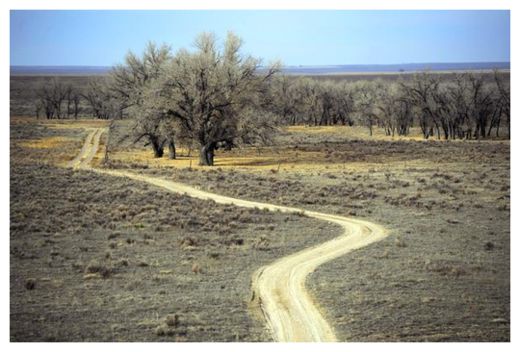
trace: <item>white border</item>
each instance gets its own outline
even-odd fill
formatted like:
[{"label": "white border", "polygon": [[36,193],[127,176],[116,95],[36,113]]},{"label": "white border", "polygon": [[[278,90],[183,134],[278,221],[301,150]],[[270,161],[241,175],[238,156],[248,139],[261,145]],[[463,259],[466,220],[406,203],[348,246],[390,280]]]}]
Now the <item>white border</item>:
[{"label": "white border", "polygon": [[[326,349],[332,351],[384,349],[390,351],[414,351],[418,349],[429,351],[446,350],[452,351],[467,350],[475,351],[504,350],[518,350],[516,319],[518,317],[515,296],[517,292],[518,261],[514,255],[518,247],[514,229],[519,229],[516,207],[511,207],[511,277],[511,339],[512,343],[506,344],[473,343],[469,344],[405,344],[401,343],[383,344],[258,344],[158,344],[125,343],[119,344],[34,344],[30,343],[20,344],[9,343],[9,170],[9,117],[9,10],[14,9],[350,9],[354,10],[371,9],[420,9],[424,10],[433,9],[494,9],[511,10],[511,38],[515,38],[518,29],[516,12],[514,8],[520,1],[508,0],[366,0],[359,1],[313,0],[288,1],[284,0],[255,0],[251,1],[227,0],[220,1],[202,0],[169,1],[165,0],[124,1],[120,0],[77,0],[73,1],[57,0],[0,0],[0,54],[1,94],[0,104],[4,122],[0,130],[3,147],[0,153],[1,176],[2,184],[1,222],[3,251],[1,269],[3,286],[2,295],[1,334],[2,348],[10,350],[41,350],[70,351],[70,349],[89,350],[93,349],[108,350],[140,351],[144,349],[165,350],[194,350],[241,351],[245,350],[262,351],[268,350],[273,351],[292,349],[311,351]],[[518,173],[517,163],[518,147],[513,137],[511,144],[511,187],[512,199],[516,200],[517,188],[514,182]],[[517,56],[517,45],[511,40],[511,51],[512,112],[515,113],[515,103],[518,99],[516,74],[514,61]],[[517,121],[512,117],[512,135],[517,136]]]},{"label": "white border", "polygon": [[434,1],[428,0],[368,0],[358,1],[346,0],[342,1],[334,0],[297,0],[293,1],[285,0],[252,0],[248,1],[240,0],[192,0],[188,1],[148,0],[137,1],[133,0],[124,1],[118,0],[78,0],[74,1],[58,0],[49,0],[45,1],[37,0],[5,0],[1,3],[12,9],[159,9],[249,9],[253,10],[260,9],[364,9],[422,9],[426,10],[433,9],[510,9],[513,0],[441,0]]}]

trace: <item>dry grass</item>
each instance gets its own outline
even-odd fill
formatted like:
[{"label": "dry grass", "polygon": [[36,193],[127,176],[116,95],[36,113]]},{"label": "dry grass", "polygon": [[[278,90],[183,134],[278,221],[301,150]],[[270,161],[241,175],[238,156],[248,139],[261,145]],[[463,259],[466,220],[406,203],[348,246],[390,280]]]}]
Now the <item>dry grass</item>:
[{"label": "dry grass", "polygon": [[[510,249],[509,245],[510,187],[510,149],[508,141],[420,141],[362,137],[359,130],[347,128],[299,128],[278,135],[274,146],[257,150],[253,148],[217,153],[217,167],[185,169],[177,167],[176,161],[155,160],[152,166],[146,158],[132,165],[135,171],[192,184],[203,189],[242,198],[258,200],[368,219],[385,225],[393,233],[388,239],[320,267],[310,279],[309,284],[329,319],[334,322],[338,337],[353,341],[509,341],[510,301]],[[259,238],[255,245],[258,249],[269,248],[269,243]],[[138,148],[125,151],[130,155],[134,152],[150,152]],[[129,167],[122,162],[114,162],[113,167]]]},{"label": "dry grass", "polygon": [[60,137],[48,137],[50,138],[45,138],[33,140],[28,140],[21,143],[20,142],[20,146],[30,148],[40,149],[59,148],[66,148],[68,144],[75,140],[74,138]]},{"label": "dry grass", "polygon": [[[368,219],[388,226],[392,234],[388,239],[320,267],[308,282],[341,340],[361,341],[508,341],[510,316],[509,267],[510,166],[509,143],[504,141],[429,141],[369,139],[345,127],[334,133],[329,127],[319,133],[305,128],[280,134],[271,148],[218,151],[215,168],[198,168],[194,157],[173,160],[152,158],[149,149],[125,145],[113,152],[111,166],[184,182],[217,193]],[[42,149],[23,147],[23,141],[79,135],[75,148],[79,150],[85,132],[74,128],[59,129],[26,123],[11,126],[11,161],[15,160],[11,185],[11,260],[17,273],[11,291],[20,294],[14,312],[28,302],[28,292],[46,293],[31,308],[53,318],[47,297],[66,286],[70,294],[91,284],[82,299],[92,312],[68,338],[98,340],[114,338],[111,334],[98,335],[89,324],[106,315],[106,307],[94,299],[94,292],[119,302],[110,312],[115,318],[131,314],[128,325],[114,329],[115,339],[164,340],[208,340],[263,339],[261,324],[243,317],[247,307],[245,296],[236,307],[237,297],[248,292],[250,273],[262,264],[310,243],[313,234],[336,235],[328,225],[295,215],[271,214],[256,210],[236,209],[169,195],[138,183],[51,168],[33,167],[34,160],[58,162],[66,156],[59,146]],[[45,335],[24,335],[21,331],[36,332],[36,327],[27,327],[16,313],[12,318],[17,339],[45,339]],[[86,268],[92,260],[112,270],[104,280],[98,272],[89,273]],[[160,315],[151,318],[139,310],[143,294]],[[166,316],[180,313],[179,329],[168,325]],[[60,205],[52,208],[50,220],[40,214],[47,204]],[[31,291],[25,286],[30,278],[36,283]],[[63,265],[70,265],[73,274],[62,271]],[[211,316],[205,315],[205,307],[211,307]],[[71,310],[65,320],[75,317]],[[102,152],[95,161],[101,163]]]},{"label": "dry grass", "polygon": [[[76,129],[55,129],[40,125],[16,124],[11,126],[10,271],[10,341],[253,341],[270,339],[262,322],[249,314],[250,276],[259,267],[280,257],[332,237],[338,233],[338,228],[298,215],[275,214],[255,209],[239,209],[169,193],[143,183],[118,178],[102,176],[88,171],[75,171],[54,166],[67,159],[61,145],[41,149],[24,147],[24,141],[60,136],[71,138],[77,133],[84,137],[85,133]],[[258,248],[258,237],[270,245]],[[81,149],[82,142],[79,138],[74,151]],[[69,153],[69,160],[75,156]]]}]

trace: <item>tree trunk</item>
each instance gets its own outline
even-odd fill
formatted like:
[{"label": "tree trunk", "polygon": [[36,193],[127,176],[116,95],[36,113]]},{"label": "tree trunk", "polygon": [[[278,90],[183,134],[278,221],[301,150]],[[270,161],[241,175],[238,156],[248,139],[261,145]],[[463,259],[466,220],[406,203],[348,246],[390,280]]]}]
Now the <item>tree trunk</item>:
[{"label": "tree trunk", "polygon": [[169,159],[176,159],[176,149],[174,139],[173,137],[168,139],[168,151]]},{"label": "tree trunk", "polygon": [[485,123],[481,123],[480,126],[480,136],[483,138],[487,137],[486,136],[486,125]]},{"label": "tree trunk", "polygon": [[74,118],[77,119],[78,117],[79,107],[79,103],[75,101],[74,102]]},{"label": "tree trunk", "polygon": [[155,158],[159,158],[163,156],[164,152],[163,143],[160,143],[158,138],[154,136],[155,137],[149,137],[150,141],[150,143],[152,146],[154,152],[154,156]]},{"label": "tree trunk", "polygon": [[203,146],[200,151],[199,160],[199,165],[204,166],[213,166],[214,164],[214,149],[215,145],[212,143]]}]

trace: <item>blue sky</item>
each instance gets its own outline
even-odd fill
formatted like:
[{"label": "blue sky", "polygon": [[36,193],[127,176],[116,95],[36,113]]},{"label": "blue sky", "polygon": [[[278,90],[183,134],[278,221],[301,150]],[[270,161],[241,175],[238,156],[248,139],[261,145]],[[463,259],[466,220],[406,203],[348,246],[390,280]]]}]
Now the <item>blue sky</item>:
[{"label": "blue sky", "polygon": [[508,11],[290,11],[220,11],[10,11],[10,65],[111,65],[122,62],[127,51],[141,52],[148,40],[170,44],[174,50],[192,45],[194,37],[202,31],[212,31],[220,38],[225,38],[227,30],[232,30],[245,40],[244,52],[262,58],[267,62],[279,59],[286,65],[385,64],[440,62],[465,62],[510,61],[510,16]]}]

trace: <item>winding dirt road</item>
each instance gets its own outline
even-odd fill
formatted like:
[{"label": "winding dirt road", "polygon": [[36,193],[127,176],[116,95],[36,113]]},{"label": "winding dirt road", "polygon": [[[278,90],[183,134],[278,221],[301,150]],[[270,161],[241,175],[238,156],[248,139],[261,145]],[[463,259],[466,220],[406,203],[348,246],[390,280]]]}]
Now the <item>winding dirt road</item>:
[{"label": "winding dirt road", "polygon": [[365,221],[295,208],[239,199],[202,191],[184,184],[125,171],[91,168],[90,163],[98,150],[100,138],[105,129],[95,129],[90,132],[80,153],[69,165],[76,169],[88,169],[99,173],[128,178],[144,182],[178,193],[205,200],[212,200],[219,203],[251,208],[258,208],[291,213],[303,213],[308,216],[338,224],[344,229],[344,233],[337,238],[282,258],[257,270],[252,278],[253,301],[258,304],[265,317],[269,329],[274,340],[282,342],[328,342],[337,341],[332,327],[325,319],[306,290],[305,283],[307,276],[319,266],[351,251],[368,245],[386,237],[387,231],[381,226]]}]

